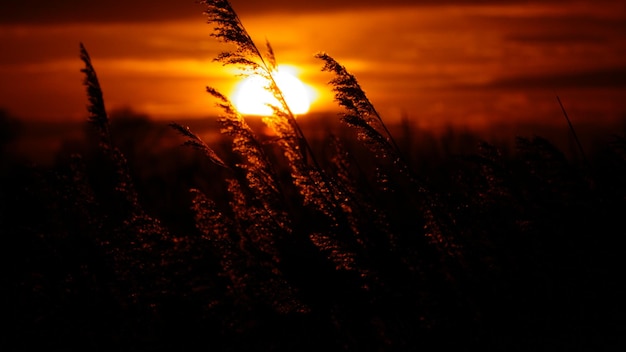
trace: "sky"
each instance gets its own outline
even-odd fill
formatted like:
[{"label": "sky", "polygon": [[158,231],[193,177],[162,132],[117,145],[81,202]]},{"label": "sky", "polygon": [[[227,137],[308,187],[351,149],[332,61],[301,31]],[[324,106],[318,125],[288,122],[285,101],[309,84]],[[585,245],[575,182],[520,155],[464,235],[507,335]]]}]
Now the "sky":
[{"label": "sky", "polygon": [[[427,128],[446,124],[484,126],[505,123],[562,123],[564,119],[555,96],[560,97],[570,116],[575,121],[623,125],[626,120],[626,3],[616,0],[518,0],[376,0],[323,0],[302,2],[290,0],[232,0],[232,5],[254,40],[262,47],[267,39],[272,44],[278,63],[297,67],[299,78],[316,90],[317,97],[311,111],[336,111],[329,85],[330,75],[320,70],[324,64],[313,56],[319,52],[327,52],[355,75],[370,99],[386,120],[396,121],[407,116],[415,125]],[[212,61],[218,53],[231,48],[211,37],[212,26],[206,23],[202,5],[192,0],[23,1],[4,0],[0,6],[0,108],[23,120],[78,121],[86,117],[86,99],[80,71],[79,42],[83,43],[89,52],[103,89],[108,111],[127,108],[160,119],[211,116],[219,112],[204,87],[212,86],[230,97],[240,79],[236,71]]]}]

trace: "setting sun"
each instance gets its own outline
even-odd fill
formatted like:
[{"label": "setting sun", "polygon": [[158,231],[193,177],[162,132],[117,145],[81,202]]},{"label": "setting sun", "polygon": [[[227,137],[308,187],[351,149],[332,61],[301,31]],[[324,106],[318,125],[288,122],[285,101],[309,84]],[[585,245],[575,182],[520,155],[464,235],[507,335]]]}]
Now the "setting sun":
[{"label": "setting sun", "polygon": [[[239,83],[236,88],[233,97],[234,105],[241,114],[267,116],[273,113],[270,105],[278,106],[280,105],[274,96],[267,90],[268,83],[264,78],[256,75],[253,75],[246,78]],[[294,68],[289,66],[282,66],[281,64],[273,75],[279,88],[282,92],[289,107],[294,114],[303,114],[308,112],[310,108],[312,97],[312,90],[296,77]]]}]

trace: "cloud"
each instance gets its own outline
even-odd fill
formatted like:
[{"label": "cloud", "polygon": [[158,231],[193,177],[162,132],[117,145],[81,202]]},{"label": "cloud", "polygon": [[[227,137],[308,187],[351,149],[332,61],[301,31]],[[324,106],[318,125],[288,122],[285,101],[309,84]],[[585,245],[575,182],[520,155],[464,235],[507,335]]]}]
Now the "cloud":
[{"label": "cloud", "polygon": [[211,58],[218,54],[221,48],[210,43],[207,26],[201,21],[170,22],[165,26],[145,23],[108,24],[104,23],[89,25],[71,25],[29,26],[0,29],[0,40],[3,44],[3,50],[0,50],[0,68],[4,65],[33,64],[70,59],[78,60],[78,43],[82,41],[97,59],[116,58],[155,59],[190,58]]},{"label": "cloud", "polygon": [[0,24],[39,24],[72,23],[121,22],[135,22],[158,21],[202,15],[202,7],[193,0],[182,1],[170,0],[93,0],[89,1],[77,0],[50,1],[44,0],[23,1],[18,0],[9,0],[3,3],[0,13]]},{"label": "cloud", "polygon": [[514,32],[504,36],[508,40],[522,44],[554,45],[582,43],[590,44],[595,43],[599,44],[606,43],[612,40],[622,40],[626,38],[622,33],[626,33],[626,15],[615,14],[612,19],[609,15],[601,16],[590,14],[574,14],[572,15],[564,15],[538,16],[518,18],[504,16],[479,19],[495,26],[511,28],[525,28],[524,32]]},{"label": "cloud", "polygon": [[[70,23],[119,22],[139,22],[172,20],[202,16],[203,6],[195,0],[178,1],[174,0],[89,0],[66,0],[60,1],[38,0],[29,1],[15,0],[4,0],[0,13],[0,24],[37,24]],[[327,12],[337,10],[342,10],[404,6],[425,6],[507,4],[529,3],[529,1],[517,0],[363,0],[327,0],[305,1],[281,0],[234,0],[230,2],[237,12],[243,14],[255,14],[271,12],[286,12],[291,13],[314,12]],[[543,3],[566,2],[565,0],[535,0],[536,3]]]},{"label": "cloud", "polygon": [[626,34],[626,12],[621,13],[613,12],[610,9],[605,11],[589,11],[585,14],[583,9],[578,9],[578,11],[572,12],[564,10],[560,13],[540,14],[535,14],[531,16],[520,16],[515,14],[483,16],[473,16],[476,20],[489,23],[496,26],[505,26],[513,28],[519,26],[529,27],[534,29],[537,35],[547,31],[558,31],[562,33],[568,33],[584,35],[588,28],[601,29],[614,32],[619,31]]},{"label": "cloud", "polygon": [[531,89],[546,89],[569,88],[626,88],[626,66],[621,67],[603,68],[578,72],[568,72],[549,74],[538,76],[520,76],[497,79],[485,85],[486,88],[503,89],[518,89],[522,90]]},{"label": "cloud", "polygon": [[599,34],[580,31],[581,32],[561,33],[554,33],[516,34],[507,36],[506,39],[515,42],[530,44],[557,44],[557,45],[565,43],[599,43],[608,42],[607,38]]}]

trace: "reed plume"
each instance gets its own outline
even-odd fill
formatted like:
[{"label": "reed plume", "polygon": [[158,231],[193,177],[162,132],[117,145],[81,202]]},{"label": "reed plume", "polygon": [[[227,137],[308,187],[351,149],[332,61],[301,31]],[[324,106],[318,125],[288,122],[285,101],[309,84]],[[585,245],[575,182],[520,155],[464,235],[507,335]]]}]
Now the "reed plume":
[{"label": "reed plume", "polygon": [[[234,50],[222,52],[214,60],[225,65],[235,65],[248,75],[256,75],[262,78],[268,83],[266,89],[271,92],[278,102],[278,106],[272,106],[273,116],[263,117],[263,122],[278,136],[274,140],[281,149],[288,162],[293,183],[300,191],[305,205],[312,206],[326,215],[332,223],[337,223],[336,216],[339,207],[334,201],[331,192],[330,179],[325,175],[296,120],[295,116],[289,107],[283,93],[275,81],[274,74],[276,67],[276,59],[272,48],[268,40],[266,44],[267,51],[263,54],[246,30],[229,1],[208,1],[201,1],[206,7],[205,13],[208,18],[208,22],[214,25],[212,36],[225,43],[234,44]],[[226,107],[227,115],[230,107]]]},{"label": "reed plume", "polygon": [[196,226],[219,260],[222,270],[221,275],[227,278],[231,284],[227,286],[228,293],[237,305],[246,309],[255,302],[262,302],[282,314],[298,312],[305,312],[309,309],[297,298],[298,293],[285,278],[279,266],[279,254],[276,248],[274,234],[266,227],[267,219],[264,210],[250,204],[248,197],[237,181],[233,179],[228,179],[228,190],[232,197],[230,203],[232,211],[232,219],[219,211],[214,203],[198,190],[192,190],[195,219]]},{"label": "reed plume", "polygon": [[100,149],[107,158],[111,162],[116,179],[114,187],[116,192],[125,199],[125,203],[124,207],[128,208],[130,212],[138,210],[138,196],[129,173],[126,159],[119,149],[112,144],[109,119],[106,110],[102,90],[99,83],[96,72],[92,64],[91,59],[84,45],[80,42],[80,57],[85,66],[81,71],[85,75],[83,83],[86,87],[87,95],[89,103],[87,107],[89,114],[88,120],[96,129],[100,137],[100,141],[99,145]]},{"label": "reed plume", "polygon": [[343,114],[343,121],[354,127],[360,132],[359,137],[370,144],[381,157],[400,157],[400,150],[376,109],[364,92],[354,75],[350,73],[347,69],[326,53],[318,53],[315,57],[325,62],[322,71],[330,72],[335,75],[329,83],[335,93],[335,100],[346,110]]},{"label": "reed plume", "polygon": [[[112,257],[116,271],[126,290],[126,296],[135,302],[141,296],[153,301],[160,292],[165,292],[168,281],[160,274],[164,267],[172,263],[170,251],[156,251],[157,248],[173,248],[172,236],[159,220],[147,214],[138,199],[138,194],[128,168],[128,162],[124,155],[112,142],[109,119],[107,115],[101,87],[95,70],[85,46],[80,42],[80,57],[85,66],[81,71],[85,74],[84,82],[89,103],[87,107],[89,114],[88,120],[96,129],[100,137],[99,148],[104,157],[105,173],[104,178],[110,177],[112,190],[110,215],[112,224],[109,236],[98,239],[107,252]],[[141,281],[149,282],[149,285],[138,285]]]},{"label": "reed plume", "polygon": [[245,177],[251,189],[255,191],[258,199],[268,202],[275,208],[280,202],[284,201],[281,187],[277,180],[276,171],[274,168],[257,136],[244,119],[236,110],[229,99],[213,88],[207,87],[207,92],[218,100],[218,106],[222,108],[223,113],[219,121],[221,126],[221,133],[232,137],[232,149],[243,161],[237,166],[245,172]]},{"label": "reed plume", "polygon": [[436,246],[444,257],[451,255],[456,256],[460,255],[460,245],[454,237],[452,228],[454,223],[453,217],[449,212],[444,201],[427,187],[425,182],[412,170],[385,124],[382,118],[375,108],[358,82],[355,76],[328,54],[319,52],[315,57],[325,62],[322,71],[331,72],[334,76],[329,82],[335,94],[335,100],[343,108],[342,121],[356,130],[358,138],[370,149],[379,160],[391,161],[392,167],[378,167],[376,173],[377,179],[383,190],[389,191],[401,184],[391,173],[395,172],[408,178],[410,187],[423,197],[418,197],[410,192],[408,201],[417,212],[421,212],[425,223],[425,236],[432,244]]},{"label": "reed plume", "polygon": [[83,85],[86,87],[88,100],[89,103],[87,107],[89,114],[88,121],[94,125],[98,132],[104,147],[109,148],[111,147],[111,140],[109,122],[108,116],[105,107],[103,95],[96,72],[92,64],[91,59],[83,43],[80,43],[80,58],[83,62],[85,66],[80,70],[84,75]]},{"label": "reed plume", "polygon": [[211,147],[206,144],[200,137],[191,131],[189,127],[178,124],[178,123],[173,122],[168,125],[179,133],[186,138],[185,142],[182,144],[184,145],[200,151],[206,156],[215,164],[225,168],[230,168],[224,162]]}]

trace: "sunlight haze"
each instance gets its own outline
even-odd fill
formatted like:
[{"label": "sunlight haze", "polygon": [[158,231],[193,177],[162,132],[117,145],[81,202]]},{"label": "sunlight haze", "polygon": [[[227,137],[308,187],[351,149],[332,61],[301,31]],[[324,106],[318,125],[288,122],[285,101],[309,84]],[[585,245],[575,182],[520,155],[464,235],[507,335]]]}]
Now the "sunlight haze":
[{"label": "sunlight haze", "polygon": [[[561,123],[561,113],[555,98],[557,93],[576,120],[598,123],[622,123],[626,114],[626,9],[621,2],[608,0],[564,2],[560,1],[421,1],[325,1],[308,4],[279,1],[258,2],[235,0],[232,4],[259,47],[263,48],[266,40],[272,44],[278,64],[287,63],[299,68],[299,78],[317,93],[310,112],[339,111],[329,87],[330,75],[320,71],[323,64],[313,57],[317,52],[327,52],[356,76],[361,85],[384,118],[393,122],[406,115],[418,126],[455,125],[487,126],[494,123]],[[108,110],[130,108],[158,119],[214,116],[220,112],[204,90],[207,85],[229,95],[239,82],[235,70],[212,61],[214,57],[228,48],[210,36],[211,30],[202,14],[203,7],[192,1],[162,1],[156,2],[149,12],[141,8],[143,2],[73,3],[57,9],[44,2],[37,6],[8,5],[0,19],[0,38],[4,47],[0,57],[0,107],[12,115],[27,120],[81,121],[85,116],[85,95],[78,56],[78,43],[83,42],[90,53],[103,88]]]},{"label": "sunlight haze", "polygon": [[[236,108],[241,114],[260,115],[265,116],[272,115],[273,111],[271,105],[280,108],[280,105],[269,90],[269,82],[257,75],[252,75],[242,79],[238,84],[231,98]],[[315,97],[315,93],[313,89],[302,82],[296,75],[296,69],[290,66],[280,65],[273,76],[284,97],[290,110],[295,114],[304,114],[308,112]]]}]

